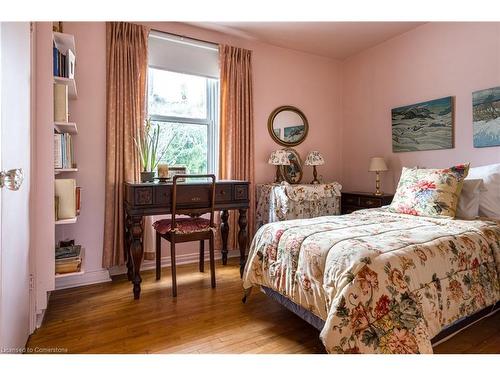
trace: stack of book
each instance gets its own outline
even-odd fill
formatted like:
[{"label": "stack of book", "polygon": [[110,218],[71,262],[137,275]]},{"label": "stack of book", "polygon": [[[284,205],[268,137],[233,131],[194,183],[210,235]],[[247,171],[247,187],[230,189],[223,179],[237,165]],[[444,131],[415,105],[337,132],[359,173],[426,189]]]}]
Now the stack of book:
[{"label": "stack of book", "polygon": [[70,245],[66,246],[60,246],[56,247],[55,252],[55,270],[56,274],[61,274],[79,272],[81,271],[81,268],[83,256],[81,245]]},{"label": "stack of book", "polygon": [[53,45],[53,75],[59,77],[74,78],[74,74],[75,56],[73,52],[69,48],[64,55],[57,47],[55,43]]},{"label": "stack of book", "polygon": [[54,169],[63,169],[76,168],[76,164],[74,162],[74,154],[73,143],[71,135],[67,133],[60,134],[54,134]]}]

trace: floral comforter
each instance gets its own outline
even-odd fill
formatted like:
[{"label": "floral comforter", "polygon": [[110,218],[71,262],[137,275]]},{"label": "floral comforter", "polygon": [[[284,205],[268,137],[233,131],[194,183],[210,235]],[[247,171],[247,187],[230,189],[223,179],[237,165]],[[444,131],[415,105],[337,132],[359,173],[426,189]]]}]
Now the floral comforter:
[{"label": "floral comforter", "polygon": [[320,336],[329,353],[432,353],[431,338],[452,323],[500,300],[500,224],[492,221],[472,221],[426,218],[393,213],[382,208],[357,211],[350,215],[322,217],[271,223],[260,228],[253,240],[243,278],[245,289],[258,284],[270,287],[324,320],[325,324]]}]

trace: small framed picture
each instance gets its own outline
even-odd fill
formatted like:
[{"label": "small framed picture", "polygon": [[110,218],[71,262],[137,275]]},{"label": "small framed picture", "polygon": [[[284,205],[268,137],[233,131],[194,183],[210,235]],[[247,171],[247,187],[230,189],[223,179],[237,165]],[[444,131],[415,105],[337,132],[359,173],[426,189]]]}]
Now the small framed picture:
[{"label": "small framed picture", "polygon": [[[168,168],[168,179],[174,179],[172,178],[176,175],[183,175],[187,174],[187,168],[184,166],[173,166]],[[180,178],[176,181],[180,182],[184,182],[185,180],[184,178]]]}]

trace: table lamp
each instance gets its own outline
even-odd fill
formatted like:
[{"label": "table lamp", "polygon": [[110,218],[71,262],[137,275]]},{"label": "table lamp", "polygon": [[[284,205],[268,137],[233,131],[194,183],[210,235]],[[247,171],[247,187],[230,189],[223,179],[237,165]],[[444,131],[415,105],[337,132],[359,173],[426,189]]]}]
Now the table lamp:
[{"label": "table lamp", "polygon": [[320,182],[317,178],[317,173],[316,166],[325,164],[325,161],[323,157],[319,151],[311,151],[307,156],[305,161],[305,165],[313,166],[313,180],[310,184],[319,184]]},{"label": "table lamp", "polygon": [[290,161],[288,157],[288,153],[284,150],[276,150],[271,153],[267,164],[276,165],[276,172],[275,183],[279,183],[283,181],[284,180],[281,172],[280,171],[280,166],[283,165],[290,165]]},{"label": "table lamp", "polygon": [[379,196],[383,195],[383,193],[380,189],[380,172],[387,171],[388,169],[386,164],[384,158],[380,157],[372,157],[370,160],[369,171],[372,172],[376,172],[376,190],[374,194],[374,195]]}]

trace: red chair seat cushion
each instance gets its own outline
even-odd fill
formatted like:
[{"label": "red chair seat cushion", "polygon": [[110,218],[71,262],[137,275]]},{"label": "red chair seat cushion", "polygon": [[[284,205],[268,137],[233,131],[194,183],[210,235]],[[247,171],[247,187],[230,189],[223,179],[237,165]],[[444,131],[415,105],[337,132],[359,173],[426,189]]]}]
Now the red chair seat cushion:
[{"label": "red chair seat cushion", "polygon": [[[184,234],[198,232],[202,232],[211,230],[210,225],[210,220],[203,218],[176,218],[176,228],[175,232],[180,234]],[[171,231],[171,227],[172,219],[163,219],[156,221],[153,225],[154,229],[161,234],[165,234]]]}]

